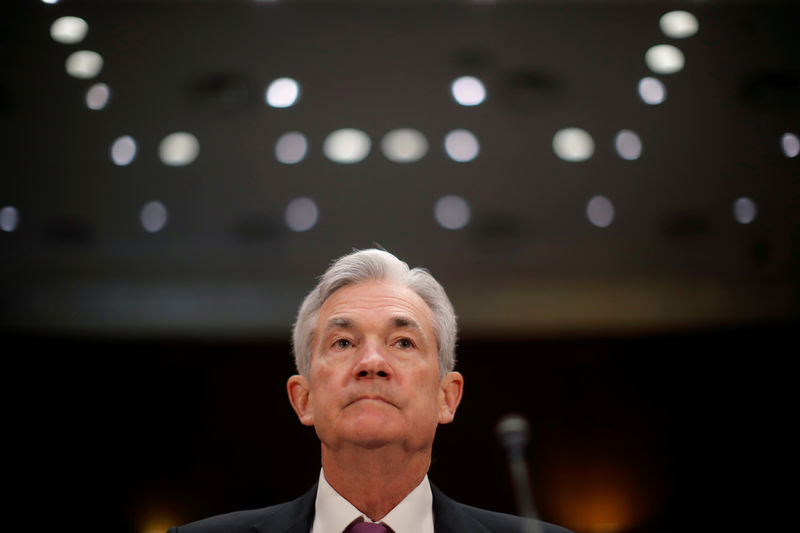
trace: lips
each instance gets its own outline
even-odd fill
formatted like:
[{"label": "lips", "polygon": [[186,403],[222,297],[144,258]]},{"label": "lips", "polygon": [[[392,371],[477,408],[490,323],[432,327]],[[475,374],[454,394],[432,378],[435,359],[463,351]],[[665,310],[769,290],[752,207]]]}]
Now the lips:
[{"label": "lips", "polygon": [[375,395],[363,395],[365,396],[360,396],[351,401],[347,404],[348,406],[362,401],[375,401],[388,404],[396,407],[395,404],[381,396]]}]

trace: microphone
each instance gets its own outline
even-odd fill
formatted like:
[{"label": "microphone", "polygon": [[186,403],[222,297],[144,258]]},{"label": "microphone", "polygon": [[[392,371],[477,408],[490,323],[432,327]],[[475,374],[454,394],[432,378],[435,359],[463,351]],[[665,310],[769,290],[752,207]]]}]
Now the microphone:
[{"label": "microphone", "polygon": [[542,533],[542,528],[537,518],[524,450],[529,441],[530,433],[529,422],[519,414],[510,413],[500,418],[496,426],[496,432],[501,445],[505,448],[508,458],[510,475],[516,500],[519,515],[529,520],[525,520],[523,526],[524,533]]}]

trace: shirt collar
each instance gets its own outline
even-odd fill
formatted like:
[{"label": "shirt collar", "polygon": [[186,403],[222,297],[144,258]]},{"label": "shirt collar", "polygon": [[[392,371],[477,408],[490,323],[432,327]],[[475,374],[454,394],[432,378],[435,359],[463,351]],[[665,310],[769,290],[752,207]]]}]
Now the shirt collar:
[{"label": "shirt collar", "polygon": [[[427,474],[420,484],[413,490],[381,520],[396,533],[433,533],[432,494]],[[371,521],[329,485],[321,469],[315,505],[315,515],[311,533],[342,533],[349,524],[361,516],[366,521]]]}]

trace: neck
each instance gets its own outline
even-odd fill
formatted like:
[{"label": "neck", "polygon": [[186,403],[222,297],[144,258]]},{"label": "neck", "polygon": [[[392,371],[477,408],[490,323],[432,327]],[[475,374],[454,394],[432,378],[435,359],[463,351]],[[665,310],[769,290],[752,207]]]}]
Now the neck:
[{"label": "neck", "polygon": [[405,451],[383,448],[374,449],[354,448],[334,452],[322,444],[322,465],[326,480],[342,496],[373,521],[379,521],[407,496],[425,477],[431,462],[431,449],[410,455]]}]

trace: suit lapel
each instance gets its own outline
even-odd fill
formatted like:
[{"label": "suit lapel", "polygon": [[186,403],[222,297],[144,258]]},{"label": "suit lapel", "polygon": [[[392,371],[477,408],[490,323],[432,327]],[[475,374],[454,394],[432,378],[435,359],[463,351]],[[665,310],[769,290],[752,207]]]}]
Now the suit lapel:
[{"label": "suit lapel", "polygon": [[273,513],[271,513],[259,522],[253,525],[251,531],[255,533],[309,533],[313,524],[315,501],[316,501],[317,485],[315,484],[308,492],[299,498],[281,506]]},{"label": "suit lapel", "polygon": [[433,499],[434,529],[436,533],[491,533],[484,526],[471,517],[460,508],[458,503],[443,494],[432,482],[431,487]]}]

